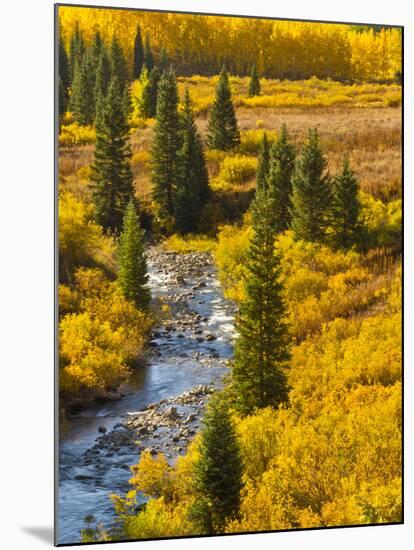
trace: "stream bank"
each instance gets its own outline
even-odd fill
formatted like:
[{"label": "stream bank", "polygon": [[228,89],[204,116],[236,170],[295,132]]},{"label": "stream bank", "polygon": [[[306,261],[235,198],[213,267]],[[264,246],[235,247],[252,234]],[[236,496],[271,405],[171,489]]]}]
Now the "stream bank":
[{"label": "stream bank", "polygon": [[145,365],[135,370],[127,386],[119,389],[123,396],[120,400],[94,404],[67,418],[61,429],[59,451],[59,502],[58,511],[59,527],[58,540],[60,544],[79,542],[84,516],[92,513],[98,522],[108,527],[115,517],[109,493],[124,494],[128,489],[129,467],[138,461],[140,453],[147,449],[153,454],[163,451],[171,462],[180,454],[184,454],[188,444],[199,430],[205,404],[211,392],[221,386],[233,353],[234,323],[234,307],[223,297],[211,256],[207,253],[178,254],[154,248],[149,251],[148,258],[151,291],[154,298],[167,305],[170,313],[167,320],[153,330],[148,361]]}]

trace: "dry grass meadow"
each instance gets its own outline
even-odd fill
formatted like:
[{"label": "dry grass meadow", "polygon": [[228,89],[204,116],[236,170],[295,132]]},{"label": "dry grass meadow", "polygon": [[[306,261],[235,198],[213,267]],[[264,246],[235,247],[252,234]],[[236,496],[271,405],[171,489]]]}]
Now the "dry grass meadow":
[{"label": "dry grass meadow", "polygon": [[[247,79],[232,78],[234,101],[237,106],[237,116],[242,135],[242,151],[236,152],[245,156],[255,156],[263,131],[267,131],[272,138],[284,122],[287,126],[292,140],[299,150],[310,127],[318,128],[331,173],[336,172],[346,154],[349,158],[352,166],[359,177],[362,190],[386,202],[398,198],[401,194],[401,108],[400,103],[401,89],[398,85],[364,84],[347,85],[335,82],[324,82],[314,79],[289,83],[267,80],[262,85],[262,95],[258,98],[246,98]],[[151,192],[150,173],[150,150],[154,121],[134,119],[131,134],[132,161],[137,197],[148,201]],[[89,173],[88,167],[93,159],[93,142],[82,145],[61,146],[59,161],[59,170],[62,186],[79,195],[88,194],[87,184]],[[197,124],[204,138],[207,132],[208,118],[208,108],[213,100],[216,77],[179,78],[180,95],[188,87],[197,111]],[[208,155],[210,175],[216,177],[225,155]],[[254,186],[254,177],[250,177],[243,183],[245,190]],[[257,105],[251,105],[253,99],[257,101]]]}]

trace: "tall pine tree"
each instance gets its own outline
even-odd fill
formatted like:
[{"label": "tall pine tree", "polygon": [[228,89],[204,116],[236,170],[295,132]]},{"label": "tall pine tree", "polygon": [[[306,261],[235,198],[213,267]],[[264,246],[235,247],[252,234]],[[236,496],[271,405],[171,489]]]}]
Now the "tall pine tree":
[{"label": "tall pine tree", "polygon": [[208,138],[207,142],[210,149],[216,149],[226,151],[236,147],[240,144],[240,133],[233,104],[228,74],[223,66],[217,86],[215,99],[211,110],[208,128]]},{"label": "tall pine tree", "polygon": [[125,298],[134,302],[137,308],[143,310],[148,310],[150,299],[150,292],[148,286],[148,278],[146,258],[144,250],[143,239],[143,233],[140,226],[139,219],[136,209],[135,202],[131,199],[125,211],[122,232],[118,241],[118,262],[119,266],[118,275],[118,283]]},{"label": "tall pine tree", "polygon": [[148,35],[147,34],[145,39],[144,54],[144,63],[150,72],[153,69],[155,64],[151,46],[150,39]]},{"label": "tall pine tree", "polygon": [[195,484],[199,494],[198,502],[193,506],[192,513],[193,518],[203,533],[210,534],[223,532],[227,521],[236,517],[240,506],[240,493],[242,489],[242,460],[235,430],[229,412],[227,404],[220,395],[215,395],[209,401],[203,421],[204,426],[201,433],[200,456],[195,469]]},{"label": "tall pine tree", "polygon": [[184,107],[181,124],[182,130],[182,137],[181,135],[182,146],[178,154],[177,163],[177,176],[175,198],[175,215],[176,227],[179,233],[184,233],[196,232],[202,211],[209,197],[209,192],[208,175],[202,143],[195,122],[191,101],[188,90],[186,90],[184,103]]},{"label": "tall pine tree", "polygon": [[267,180],[269,172],[269,166],[270,152],[269,143],[266,132],[264,132],[262,141],[260,146],[258,160],[258,164],[256,176],[256,189],[259,191],[267,189]]},{"label": "tall pine tree", "polygon": [[59,124],[61,124],[62,118],[65,113],[67,109],[67,93],[63,85],[62,80],[59,76],[58,87],[58,95],[59,117]]},{"label": "tall pine tree", "polygon": [[101,105],[96,118],[96,139],[93,168],[93,198],[95,209],[95,217],[97,222],[114,234],[119,234],[122,227],[123,218],[126,207],[133,196],[133,179],[130,164],[131,153],[129,143],[129,127],[125,115],[123,103],[123,98],[117,78],[113,77],[111,81],[107,96],[101,100]]},{"label": "tall pine tree", "polygon": [[156,115],[158,92],[158,87],[161,76],[161,70],[156,66],[150,71],[149,76],[145,65],[142,74],[142,79],[145,83],[143,86],[140,108],[140,113],[143,118],[154,118]]},{"label": "tall pine tree", "polygon": [[125,57],[120,43],[117,37],[114,35],[111,43],[110,54],[111,76],[112,78],[116,77],[118,81],[121,93],[121,95],[124,95],[125,90],[128,86],[129,82],[129,78],[128,69]]},{"label": "tall pine tree", "polygon": [[246,300],[242,303],[236,325],[238,336],[236,341],[234,363],[232,377],[236,406],[242,414],[251,414],[256,408],[275,407],[287,400],[286,368],[290,357],[287,326],[285,322],[286,311],[282,296],[282,285],[280,281],[280,259],[275,247],[275,216],[274,201],[267,191],[258,191],[252,207],[252,221],[254,233],[250,243],[246,263],[247,272],[245,284]]},{"label": "tall pine tree", "polygon": [[326,170],[327,162],[321,150],[318,135],[316,129],[310,129],[308,140],[302,148],[300,157],[296,160],[292,178],[292,203],[291,214],[292,218],[291,225],[296,238],[308,241],[322,241],[325,237],[326,231],[330,222],[332,201],[332,189],[330,177]]},{"label": "tall pine tree", "polygon": [[94,92],[96,105],[95,114],[96,114],[98,108],[99,100],[104,98],[107,93],[111,77],[111,70],[110,63],[106,49],[104,45],[103,45],[100,53],[97,65],[96,72],[96,76]]},{"label": "tall pine tree", "polygon": [[82,33],[80,30],[78,22],[76,22],[71,38],[70,42],[69,55],[69,62],[70,76],[71,84],[74,77],[75,69],[77,65],[81,63],[85,50],[85,45]]},{"label": "tall pine tree", "polygon": [[73,113],[75,121],[81,125],[92,124],[95,117],[95,108],[94,83],[91,77],[89,57],[89,51],[83,55],[81,60],[75,64],[70,99],[70,109]]},{"label": "tall pine tree", "polygon": [[363,227],[360,219],[361,207],[359,199],[359,184],[354,172],[350,168],[348,159],[344,159],[342,171],[334,180],[333,184],[332,225],[334,232],[334,238],[335,244],[339,247],[348,248],[361,242],[362,232]]},{"label": "tall pine tree", "polygon": [[68,92],[70,85],[70,74],[69,61],[65,46],[61,37],[59,39],[58,65],[59,69],[59,78],[61,82],[62,88],[62,92],[64,96],[65,103],[67,103],[68,97]]},{"label": "tall pine tree", "polygon": [[137,27],[134,43],[133,60],[133,78],[138,79],[140,78],[144,63],[144,48],[140,26],[138,24]]},{"label": "tall pine tree", "polygon": [[250,82],[249,83],[248,92],[248,96],[250,97],[259,96],[261,91],[260,82],[258,74],[256,65],[254,63],[251,70]]},{"label": "tall pine tree", "polygon": [[269,171],[267,180],[270,193],[275,202],[276,215],[275,218],[275,228],[277,232],[282,232],[290,228],[291,218],[292,174],[294,169],[295,151],[293,145],[289,144],[289,140],[286,125],[283,125],[279,136],[271,148],[270,152]]},{"label": "tall pine tree", "polygon": [[181,145],[180,140],[178,106],[178,94],[175,73],[170,69],[164,73],[159,83],[156,120],[154,131],[154,138],[151,152],[152,156],[152,169],[153,197],[159,207],[159,217],[162,222],[166,221],[174,215],[174,197],[177,173],[177,156]]},{"label": "tall pine tree", "polygon": [[91,45],[89,49],[89,61],[92,80],[96,80],[96,73],[99,60],[102,51],[104,47],[104,44],[100,32],[96,31],[93,38]]},{"label": "tall pine tree", "polygon": [[162,48],[160,52],[158,65],[159,65],[160,70],[163,71],[167,70],[170,66],[170,60],[166,49]]}]

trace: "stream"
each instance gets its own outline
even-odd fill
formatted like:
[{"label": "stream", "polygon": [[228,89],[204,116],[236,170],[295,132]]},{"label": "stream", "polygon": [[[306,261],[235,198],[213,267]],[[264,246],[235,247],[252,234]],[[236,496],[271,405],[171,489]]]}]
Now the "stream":
[{"label": "stream", "polygon": [[179,454],[184,454],[188,444],[200,428],[203,408],[211,391],[221,385],[228,368],[228,361],[232,358],[234,333],[234,307],[223,297],[211,256],[207,253],[176,254],[153,248],[148,252],[148,266],[152,296],[169,306],[170,314],[167,320],[153,330],[148,361],[145,365],[136,369],[127,385],[121,388],[122,398],[88,407],[75,415],[70,416],[61,424],[59,446],[58,544],[68,544],[81,542],[80,530],[85,527],[84,517],[91,514],[108,529],[116,517],[109,495],[113,493],[121,495],[129,490],[130,466],[136,464],[142,451],[147,449],[154,455],[161,450],[172,463]]}]

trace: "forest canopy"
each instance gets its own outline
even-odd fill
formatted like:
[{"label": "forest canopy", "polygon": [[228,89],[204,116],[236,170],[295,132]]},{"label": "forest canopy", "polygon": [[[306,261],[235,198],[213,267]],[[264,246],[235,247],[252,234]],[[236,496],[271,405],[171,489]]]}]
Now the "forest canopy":
[{"label": "forest canopy", "polygon": [[219,73],[224,61],[231,73],[243,76],[249,75],[253,64],[257,65],[258,72],[268,78],[291,79],[304,79],[312,76],[349,81],[382,81],[393,80],[401,71],[402,34],[400,28],[389,28],[308,22],[209,16],[186,14],[100,9],[63,6],[59,7],[60,33],[67,47],[75,27],[78,23],[88,45],[91,41],[96,31],[100,32],[105,43],[109,44],[115,34],[124,50],[132,73],[134,38],[138,24],[151,38],[151,45],[156,56],[167,55],[173,63],[178,75],[209,75]]}]

